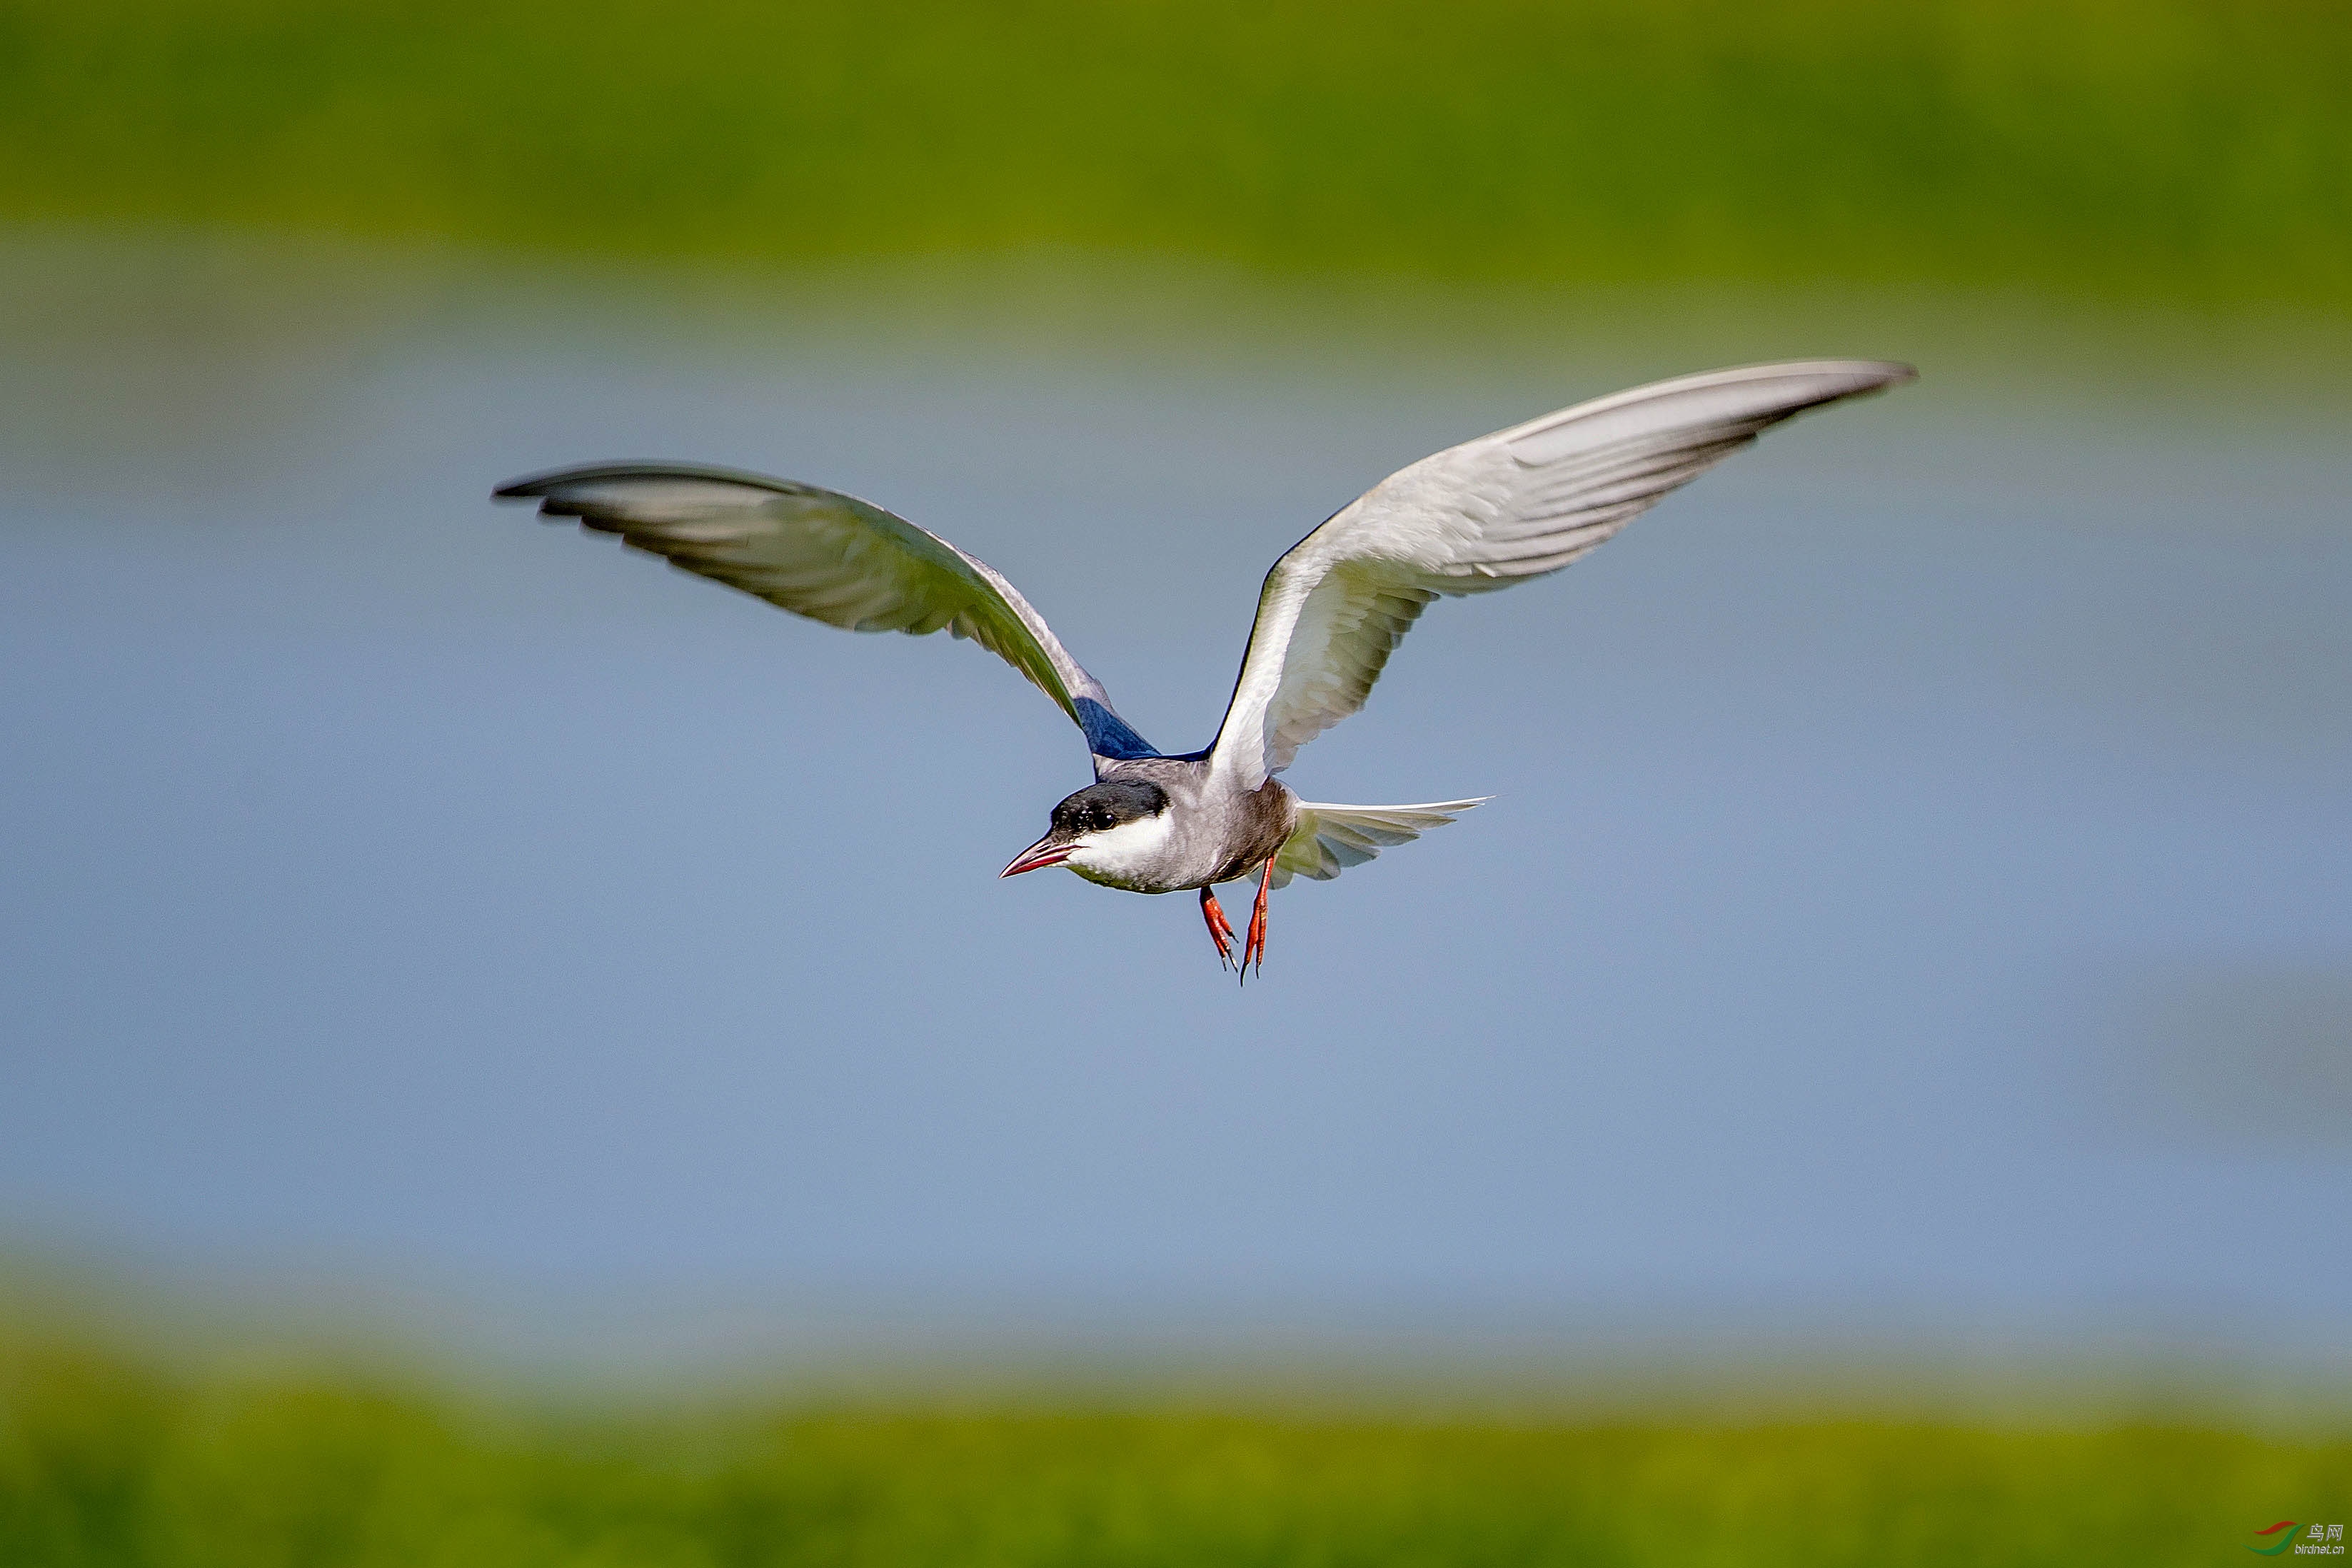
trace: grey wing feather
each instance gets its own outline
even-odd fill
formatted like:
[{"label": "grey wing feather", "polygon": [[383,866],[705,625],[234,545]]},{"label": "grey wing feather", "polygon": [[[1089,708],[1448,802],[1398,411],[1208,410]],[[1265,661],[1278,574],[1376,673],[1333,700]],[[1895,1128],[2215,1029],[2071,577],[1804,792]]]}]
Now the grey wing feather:
[{"label": "grey wing feather", "polygon": [[511,481],[492,492],[499,500],[539,500],[541,515],[618,535],[628,544],[808,618],[859,632],[898,631],[918,636],[941,631],[975,641],[1013,666],[1078,723],[1097,758],[1157,755],[1113,710],[1106,689],[1067,653],[1043,618],[1001,574],[937,536],[867,501],[838,492],[740,470],[652,461],[580,466]]},{"label": "grey wing feather", "polygon": [[1213,751],[1213,766],[1246,790],[1289,765],[1300,745],[1361,708],[1391,654],[1424,608],[1437,597],[1490,591],[1557,571],[1598,546],[1661,498],[1799,412],[1912,380],[1909,366],[1874,361],[1815,361],[1744,367],[1665,381],[1573,406],[1440,452],[1394,474],[1318,528],[1276,563],[1266,578],[1234,696]]}]

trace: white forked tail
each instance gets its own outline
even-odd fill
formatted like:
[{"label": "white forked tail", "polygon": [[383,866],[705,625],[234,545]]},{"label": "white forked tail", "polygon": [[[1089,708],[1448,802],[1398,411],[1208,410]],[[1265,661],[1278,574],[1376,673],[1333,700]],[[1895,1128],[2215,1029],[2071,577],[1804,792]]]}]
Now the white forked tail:
[{"label": "white forked tail", "polygon": [[1375,858],[1381,849],[1407,843],[1493,797],[1480,797],[1445,802],[1390,805],[1360,805],[1299,802],[1297,826],[1276,857],[1271,886],[1283,888],[1295,875],[1323,881],[1337,877],[1343,870]]}]

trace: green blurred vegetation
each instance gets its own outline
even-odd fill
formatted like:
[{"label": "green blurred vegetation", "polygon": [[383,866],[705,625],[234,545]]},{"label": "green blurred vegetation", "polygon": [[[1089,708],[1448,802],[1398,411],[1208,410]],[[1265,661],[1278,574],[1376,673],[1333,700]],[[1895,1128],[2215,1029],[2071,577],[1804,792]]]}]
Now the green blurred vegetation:
[{"label": "green blurred vegetation", "polygon": [[1568,284],[1658,279],[1953,287],[2193,304],[2281,303],[2337,311],[2352,294],[2352,16],[2338,0],[1656,0],[1630,4],[1384,0],[890,0],[814,5],[762,0],[0,0],[0,219],[287,227],[405,238],[787,264],[1068,247],[1198,258],[1293,273]]},{"label": "green blurred vegetation", "polygon": [[1845,1421],[1733,1426],[1425,1421],[1065,1411],[1008,1402],[994,1408],[549,1412],[478,1406],[335,1374],[173,1376],[117,1352],[21,1338],[0,1342],[0,1563],[17,1568],[148,1564],[162,1568],[533,1568],[537,1565],[971,1564],[1459,1565],[1763,1563],[2180,1564],[2230,1562],[2261,1525],[2352,1515],[2352,1442],[2299,1443],[2171,1426],[2004,1430]]}]

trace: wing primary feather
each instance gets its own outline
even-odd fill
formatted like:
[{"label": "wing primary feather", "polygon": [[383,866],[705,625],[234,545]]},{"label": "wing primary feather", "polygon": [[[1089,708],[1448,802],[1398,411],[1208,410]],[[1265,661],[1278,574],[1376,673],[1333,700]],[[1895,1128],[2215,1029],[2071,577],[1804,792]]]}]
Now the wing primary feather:
[{"label": "wing primary feather", "polygon": [[1600,545],[1663,497],[1753,442],[1760,432],[1811,408],[1883,390],[1915,378],[1910,367],[1887,361],[1823,360],[1738,367],[1652,384],[1560,410],[1440,452],[1400,470],[1338,512],[1286,552],[1267,574],[1229,709],[1210,753],[1213,768],[1246,790],[1290,764],[1299,746],[1360,708],[1401,639],[1433,597],[1486,592],[1556,572]]},{"label": "wing primary feather", "polygon": [[531,475],[496,488],[496,500],[537,501],[543,520],[575,520],[586,529],[617,535],[629,546],[815,621],[862,632],[897,631],[920,636],[944,629],[993,652],[1047,694],[1081,728],[1096,761],[1159,754],[1113,710],[1108,691],[1070,656],[1045,621],[1001,574],[940,538],[877,506],[844,493],[739,469],[656,461],[595,463]]}]

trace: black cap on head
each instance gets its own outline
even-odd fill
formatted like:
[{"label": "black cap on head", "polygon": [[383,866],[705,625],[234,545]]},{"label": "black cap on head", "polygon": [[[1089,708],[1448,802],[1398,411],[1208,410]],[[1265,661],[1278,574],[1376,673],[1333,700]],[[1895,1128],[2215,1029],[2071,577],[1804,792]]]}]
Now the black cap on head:
[{"label": "black cap on head", "polygon": [[1056,835],[1074,837],[1158,815],[1168,807],[1168,796],[1160,786],[1142,780],[1116,779],[1097,783],[1067,796],[1054,808],[1050,823]]}]

